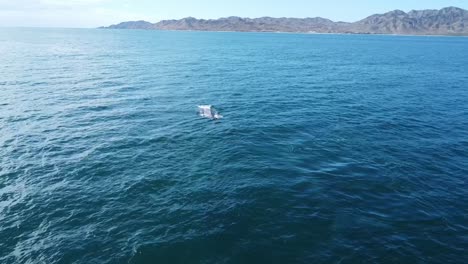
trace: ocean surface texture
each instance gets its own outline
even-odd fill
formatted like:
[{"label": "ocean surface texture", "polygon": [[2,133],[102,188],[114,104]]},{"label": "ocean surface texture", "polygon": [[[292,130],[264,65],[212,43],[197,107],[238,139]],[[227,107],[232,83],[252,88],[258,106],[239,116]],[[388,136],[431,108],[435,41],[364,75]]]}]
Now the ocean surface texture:
[{"label": "ocean surface texture", "polygon": [[[313,35],[258,33],[181,32],[51,29],[0,29],[0,263],[309,263],[468,263],[468,38],[346,35]],[[225,118],[214,121],[198,117],[197,106],[203,104],[213,104]]]}]

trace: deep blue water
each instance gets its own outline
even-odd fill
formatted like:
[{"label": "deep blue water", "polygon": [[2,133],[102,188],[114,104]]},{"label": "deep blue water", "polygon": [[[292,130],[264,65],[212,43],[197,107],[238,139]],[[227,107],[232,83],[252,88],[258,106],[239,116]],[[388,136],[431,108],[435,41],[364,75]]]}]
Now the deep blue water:
[{"label": "deep blue water", "polygon": [[[0,263],[468,263],[468,38],[434,37],[324,35],[43,29],[0,29]],[[225,118],[216,122],[200,118],[195,111],[198,104],[214,104]]]}]

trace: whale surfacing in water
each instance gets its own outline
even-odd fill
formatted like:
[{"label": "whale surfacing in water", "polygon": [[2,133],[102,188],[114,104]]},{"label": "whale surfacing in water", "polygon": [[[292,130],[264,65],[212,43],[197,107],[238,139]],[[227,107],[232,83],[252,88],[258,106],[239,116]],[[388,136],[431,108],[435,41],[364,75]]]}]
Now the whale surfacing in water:
[{"label": "whale surfacing in water", "polygon": [[211,105],[199,105],[198,107],[199,115],[202,117],[212,119],[212,120],[221,119],[223,116],[219,114],[217,110]]}]

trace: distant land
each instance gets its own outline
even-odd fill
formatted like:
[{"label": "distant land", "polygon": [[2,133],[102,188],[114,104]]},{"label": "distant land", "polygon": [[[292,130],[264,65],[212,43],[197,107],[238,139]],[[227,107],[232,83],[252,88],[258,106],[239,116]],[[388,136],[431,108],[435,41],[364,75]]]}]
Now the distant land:
[{"label": "distant land", "polygon": [[468,11],[457,7],[448,7],[438,10],[414,10],[407,13],[400,10],[396,10],[382,14],[375,14],[353,23],[343,22],[337,22],[327,19],[318,17],[314,18],[278,18],[266,17],[250,19],[252,18],[231,17],[216,19],[198,19],[191,17],[185,18],[178,20],[164,20],[157,23],[152,23],[145,21],[133,21],[125,22],[107,27],[101,27],[107,29],[133,29],[156,30],[213,31],[259,32],[286,32],[309,33],[337,33],[360,34],[391,34],[414,35],[468,35]]}]

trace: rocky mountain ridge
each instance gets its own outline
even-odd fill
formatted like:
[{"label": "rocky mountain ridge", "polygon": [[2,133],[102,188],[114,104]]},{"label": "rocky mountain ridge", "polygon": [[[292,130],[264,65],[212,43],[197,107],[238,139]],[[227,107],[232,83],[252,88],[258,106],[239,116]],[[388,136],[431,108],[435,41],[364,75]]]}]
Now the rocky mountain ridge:
[{"label": "rocky mountain ridge", "polygon": [[179,20],[164,20],[153,24],[145,21],[131,21],[109,26],[103,28],[114,29],[134,29],[157,30],[181,30],[204,31],[228,31],[251,32],[289,32],[312,33],[339,33],[362,34],[387,34],[420,35],[468,35],[468,11],[457,7],[449,7],[438,10],[413,10],[407,13],[400,10],[396,10],[382,14],[375,14],[353,23],[341,22],[335,22],[331,20],[319,17],[311,18],[277,18],[269,17],[253,18],[229,17],[217,19],[198,19],[191,17],[184,18]]}]

